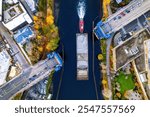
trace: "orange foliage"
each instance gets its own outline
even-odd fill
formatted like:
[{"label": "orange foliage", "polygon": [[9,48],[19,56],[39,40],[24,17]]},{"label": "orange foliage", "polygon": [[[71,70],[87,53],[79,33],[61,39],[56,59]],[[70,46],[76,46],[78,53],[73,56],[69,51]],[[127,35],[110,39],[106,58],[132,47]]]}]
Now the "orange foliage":
[{"label": "orange foliage", "polygon": [[46,19],[47,24],[52,25],[54,22],[54,18],[51,14],[50,16],[47,16]]},{"label": "orange foliage", "polygon": [[37,47],[40,52],[44,51],[43,50],[43,47],[41,46],[39,47]]}]

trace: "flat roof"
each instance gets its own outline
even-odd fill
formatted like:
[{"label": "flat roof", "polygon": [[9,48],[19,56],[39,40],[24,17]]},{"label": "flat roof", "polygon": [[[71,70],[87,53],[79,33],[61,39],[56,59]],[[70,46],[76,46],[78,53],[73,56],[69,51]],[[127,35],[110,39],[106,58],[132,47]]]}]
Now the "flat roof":
[{"label": "flat roof", "polygon": [[144,49],[145,57],[145,61],[146,71],[150,73],[150,38],[148,41],[147,39],[144,43]]},{"label": "flat roof", "polygon": [[10,4],[14,4],[18,2],[18,0],[5,0],[5,2]]},{"label": "flat roof", "polygon": [[14,39],[15,39],[17,43],[21,43],[25,42],[25,41],[33,36],[33,32],[31,28],[30,27],[27,27],[23,28],[19,30],[18,30],[16,34],[14,34]]},{"label": "flat roof", "polygon": [[8,23],[3,22],[4,26],[10,30],[12,30],[24,23],[27,22],[29,24],[30,24],[34,21],[32,19],[23,6],[20,2],[18,4],[22,10],[24,12],[20,14],[16,17],[7,22]]},{"label": "flat roof", "polygon": [[36,9],[35,2],[35,0],[25,0],[29,7],[30,7],[31,11],[33,11],[33,13]]},{"label": "flat roof", "polygon": [[132,61],[140,56],[144,53],[144,41],[149,39],[150,38],[150,34],[148,30],[147,29],[143,29],[141,30],[125,41],[121,44],[117,46],[114,48],[113,49],[113,62],[114,70],[117,71]]},{"label": "flat roof", "polygon": [[12,64],[10,62],[11,58],[7,51],[6,50],[2,50],[4,51],[0,52],[0,85],[4,84],[6,81],[7,74],[10,66]]},{"label": "flat roof", "polygon": [[0,22],[2,19],[2,0],[0,0]]}]

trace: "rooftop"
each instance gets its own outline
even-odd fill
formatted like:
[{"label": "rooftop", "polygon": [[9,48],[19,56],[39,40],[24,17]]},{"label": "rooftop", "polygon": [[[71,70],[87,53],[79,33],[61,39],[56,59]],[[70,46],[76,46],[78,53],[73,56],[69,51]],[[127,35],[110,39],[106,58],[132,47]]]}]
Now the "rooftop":
[{"label": "rooftop", "polygon": [[14,34],[14,39],[15,39],[17,43],[23,44],[34,35],[34,34],[31,28],[30,27],[27,27],[23,28],[19,30],[18,30],[16,34]]},{"label": "rooftop", "polygon": [[11,4],[15,4],[19,1],[17,0],[5,0],[6,3]]},{"label": "rooftop", "polygon": [[146,71],[150,73],[150,40],[148,40],[144,42],[144,49],[145,51],[144,50],[145,54],[145,59]]},{"label": "rooftop", "polygon": [[2,0],[0,0],[0,22],[2,19]]},{"label": "rooftop", "polygon": [[18,3],[12,6],[6,10],[4,12],[4,20],[3,22],[4,26],[10,30],[13,30],[19,26],[26,22],[26,23],[31,24],[33,22],[32,19],[23,6],[19,1]]},{"label": "rooftop", "polygon": [[113,56],[114,70],[116,71],[120,69],[127,64],[133,60],[137,58],[143,54],[144,52],[144,41],[150,39],[150,34],[148,30],[146,29],[142,29],[144,30],[141,30],[125,41],[121,44],[117,46],[113,49]]},{"label": "rooftop", "polygon": [[35,0],[25,0],[28,5],[30,8],[32,12],[36,11],[36,5]]},{"label": "rooftop", "polygon": [[2,50],[4,51],[0,52],[0,85],[4,84],[6,81],[7,74],[10,66],[12,64],[10,62],[11,58],[6,50]]}]

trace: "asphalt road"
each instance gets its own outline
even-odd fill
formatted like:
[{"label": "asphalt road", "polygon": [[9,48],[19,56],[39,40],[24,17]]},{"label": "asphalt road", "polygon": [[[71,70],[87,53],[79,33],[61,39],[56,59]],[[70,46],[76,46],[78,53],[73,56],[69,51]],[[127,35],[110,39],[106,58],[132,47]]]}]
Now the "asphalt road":
[{"label": "asphalt road", "polygon": [[[21,92],[29,88],[40,81],[46,77],[53,71],[56,64],[57,64],[54,59],[49,60],[47,59],[43,61],[41,61],[34,66],[32,66],[23,71],[21,74],[12,80],[8,82],[1,87],[0,88],[0,100],[5,100],[9,99],[15,95],[16,93]],[[30,80],[34,75],[35,79]]]},{"label": "asphalt road", "polygon": [[131,4],[129,10],[130,8],[130,13],[127,14],[118,20],[114,20],[115,16],[117,18],[119,16],[120,16],[122,10],[123,12],[124,7],[121,11],[120,9],[120,14],[119,12],[115,14],[110,18],[105,22],[108,22],[110,26],[111,24],[112,29],[110,33],[115,32],[119,30],[123,27],[136,19],[140,16],[148,11],[149,11],[150,7],[150,0],[147,0],[141,4],[138,6],[137,7],[137,3],[136,1]]}]

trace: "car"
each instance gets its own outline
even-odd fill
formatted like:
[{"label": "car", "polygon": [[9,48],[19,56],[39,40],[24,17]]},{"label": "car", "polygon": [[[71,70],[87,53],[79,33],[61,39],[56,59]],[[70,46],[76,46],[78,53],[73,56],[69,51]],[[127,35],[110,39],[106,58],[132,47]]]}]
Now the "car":
[{"label": "car", "polygon": [[27,84],[25,83],[26,84],[22,85],[22,88],[26,87]]},{"label": "car", "polygon": [[32,83],[31,82],[30,79],[27,83],[28,84]]},{"label": "car", "polygon": [[33,81],[37,78],[36,77],[33,77],[29,78],[29,81]]},{"label": "car", "polygon": [[48,80],[46,80],[45,79],[44,84],[47,84],[48,82]]},{"label": "car", "polygon": [[130,13],[130,10],[126,9],[125,11],[126,13]]},{"label": "car", "polygon": [[115,17],[112,19],[115,21],[118,19]]},{"label": "car", "polygon": [[10,47],[9,51],[12,56],[14,53],[12,49]]},{"label": "car", "polygon": [[118,15],[118,19],[121,19],[123,17],[119,16]]},{"label": "car", "polygon": [[139,6],[143,3],[140,2],[138,2],[137,5]]},{"label": "car", "polygon": [[6,46],[9,50],[10,49],[10,45],[8,44],[6,44]]},{"label": "car", "polygon": [[120,13],[121,16],[125,16],[126,14],[123,12]]}]

